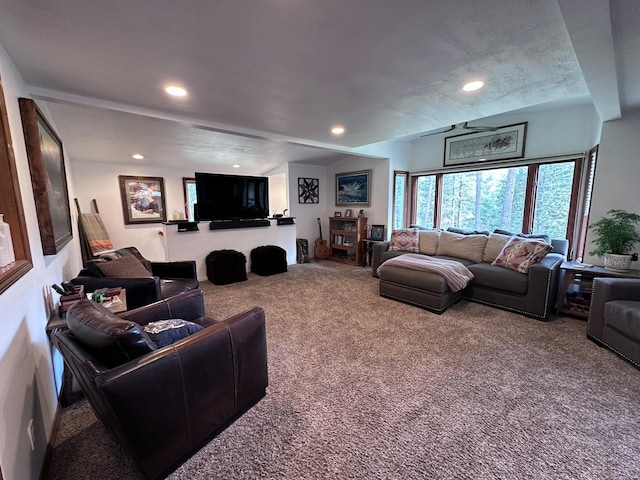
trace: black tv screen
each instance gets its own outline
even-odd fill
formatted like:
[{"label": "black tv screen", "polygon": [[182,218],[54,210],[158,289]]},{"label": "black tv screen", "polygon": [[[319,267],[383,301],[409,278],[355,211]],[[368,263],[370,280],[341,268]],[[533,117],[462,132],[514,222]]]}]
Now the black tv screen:
[{"label": "black tv screen", "polygon": [[196,209],[196,220],[217,221],[224,220],[265,218],[269,216],[268,193],[268,177],[259,177],[195,172],[197,202]]}]

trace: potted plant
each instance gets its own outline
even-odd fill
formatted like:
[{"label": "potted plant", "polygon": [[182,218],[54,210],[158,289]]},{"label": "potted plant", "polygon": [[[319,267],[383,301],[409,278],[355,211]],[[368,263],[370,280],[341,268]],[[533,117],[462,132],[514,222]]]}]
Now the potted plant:
[{"label": "potted plant", "polygon": [[590,225],[589,228],[594,231],[596,237],[593,241],[596,247],[590,254],[603,257],[604,261],[604,268],[614,271],[625,271],[629,270],[631,262],[638,259],[638,255],[632,252],[634,244],[640,242],[640,236],[635,227],[640,221],[640,215],[624,211],[624,210],[615,209],[607,212],[608,217],[604,217]]}]

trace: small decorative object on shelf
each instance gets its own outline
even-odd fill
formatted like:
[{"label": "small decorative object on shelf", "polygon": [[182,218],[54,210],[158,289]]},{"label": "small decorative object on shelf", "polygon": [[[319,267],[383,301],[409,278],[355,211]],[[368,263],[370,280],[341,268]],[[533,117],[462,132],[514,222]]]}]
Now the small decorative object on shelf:
[{"label": "small decorative object on shelf", "polygon": [[8,223],[4,222],[4,214],[0,214],[0,267],[4,267],[14,262],[15,262],[15,257],[12,239],[11,234],[10,227]]}]

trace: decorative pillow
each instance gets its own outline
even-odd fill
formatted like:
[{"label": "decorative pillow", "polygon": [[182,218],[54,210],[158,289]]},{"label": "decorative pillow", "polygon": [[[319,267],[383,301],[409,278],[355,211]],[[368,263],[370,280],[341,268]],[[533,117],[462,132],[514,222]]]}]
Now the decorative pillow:
[{"label": "decorative pillow", "polygon": [[493,262],[501,252],[505,245],[509,242],[513,235],[505,235],[497,233],[493,233],[489,235],[483,254],[482,260],[485,262]]},{"label": "decorative pillow", "polygon": [[109,367],[119,365],[153,351],[157,349],[155,344],[144,331],[138,323],[120,318],[99,304],[86,299],[83,299],[69,307],[66,316],[69,328],[81,343],[85,345],[92,355]]},{"label": "decorative pillow", "polygon": [[401,229],[393,230],[392,232],[390,244],[388,250],[393,251],[404,251],[416,253],[419,253],[419,230],[416,228],[411,228],[407,229]]},{"label": "decorative pillow", "polygon": [[159,348],[171,344],[203,329],[199,324],[181,319],[170,319],[151,322],[144,326],[144,330]]},{"label": "decorative pillow", "polygon": [[551,239],[549,235],[543,234],[532,234],[516,233],[512,233],[505,230],[495,229],[494,233],[511,236],[516,236],[524,238],[535,239],[540,239],[545,241],[546,243],[551,244]]},{"label": "decorative pillow", "polygon": [[128,278],[149,277],[150,273],[138,259],[133,255],[128,253],[119,258],[109,261],[97,263],[96,265],[105,276],[120,278]]},{"label": "decorative pillow", "polygon": [[482,261],[483,253],[488,236],[481,234],[471,234],[467,235],[443,231],[441,234],[437,249],[437,255],[451,256],[470,260],[479,263]]},{"label": "decorative pillow", "polygon": [[142,255],[136,247],[127,247],[122,249],[118,250],[119,255],[125,255],[128,253],[136,257],[148,271],[152,275],[152,269],[151,262],[144,257]]},{"label": "decorative pillow", "polygon": [[441,232],[438,230],[420,230],[419,235],[419,253],[430,255],[434,255],[436,254]]},{"label": "decorative pillow", "polygon": [[542,260],[552,249],[551,245],[543,241],[535,239],[530,239],[514,236],[504,247],[498,256],[491,264],[517,271],[523,273],[528,273],[530,266]]}]

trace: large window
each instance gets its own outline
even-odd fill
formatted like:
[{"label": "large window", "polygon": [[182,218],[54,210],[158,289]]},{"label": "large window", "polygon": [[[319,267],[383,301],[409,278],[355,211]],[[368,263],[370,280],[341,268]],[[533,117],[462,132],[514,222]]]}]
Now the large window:
[{"label": "large window", "polygon": [[533,231],[547,233],[552,238],[566,238],[571,202],[571,197],[574,174],[575,162],[564,162],[539,165],[537,190],[533,222]]},{"label": "large window", "polygon": [[[569,238],[573,243],[575,216],[582,213],[576,204],[579,191],[587,190],[594,175],[581,175],[582,159],[532,164],[522,166],[419,175],[412,178],[412,200],[411,223],[445,229],[452,227],[466,230],[489,231],[500,229],[514,232],[537,233],[547,233],[553,238]],[[579,185],[581,177],[585,186]]]},{"label": "large window", "polygon": [[408,172],[395,171],[394,174],[394,194],[393,225],[393,229],[399,229],[404,228],[407,214],[408,188],[408,180],[409,176]]},{"label": "large window", "polygon": [[451,227],[481,231],[492,230],[497,228],[512,231],[520,231],[522,226],[527,174],[527,167],[513,167],[491,170],[447,174],[443,174],[442,212],[440,227],[444,229]]},{"label": "large window", "polygon": [[412,222],[430,228],[435,227],[436,184],[436,175],[425,175],[417,177],[414,183],[414,217]]}]

